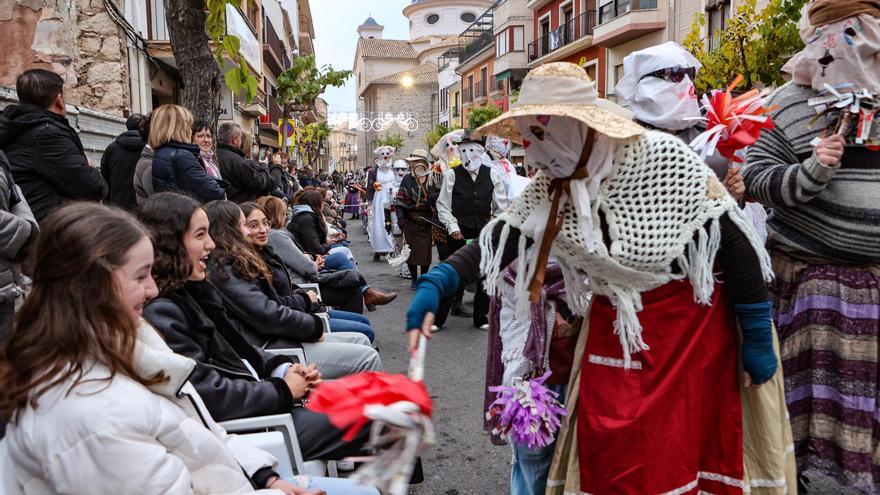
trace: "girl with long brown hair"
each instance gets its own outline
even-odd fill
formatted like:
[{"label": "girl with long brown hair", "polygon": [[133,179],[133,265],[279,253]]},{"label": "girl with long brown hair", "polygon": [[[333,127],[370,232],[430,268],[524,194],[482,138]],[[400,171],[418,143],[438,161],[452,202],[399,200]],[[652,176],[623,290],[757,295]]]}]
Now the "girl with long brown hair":
[{"label": "girl with long brown hair", "polygon": [[270,454],[243,445],[226,434],[201,407],[201,399],[188,381],[194,362],[171,351],[154,329],[140,319],[145,304],[159,292],[151,276],[154,252],[145,228],[127,213],[90,203],[68,205],[46,218],[34,249],[34,286],[18,315],[10,338],[6,340],[0,361],[0,408],[10,424],[7,439],[17,481],[27,493],[70,493],[115,494],[134,490],[139,493],[166,494],[253,493],[253,486],[270,487],[289,493],[309,493],[279,479],[272,469],[275,461]]},{"label": "girl with long brown hair", "polygon": [[[217,250],[212,256],[210,281],[223,294],[223,303],[229,318],[234,320],[240,332],[250,342],[263,348],[286,348],[301,346],[309,358],[328,380],[357,372],[381,369],[381,361],[377,353],[370,345],[369,337],[363,333],[351,333],[331,319],[330,324],[333,333],[325,334],[322,320],[317,313],[323,310],[315,295],[291,286],[289,276],[283,268],[271,273],[264,259],[252,246],[244,234],[245,218],[239,206],[228,201],[208,203],[205,207],[210,223],[210,233],[217,243]],[[372,334],[372,329],[367,326],[367,330]]]}]

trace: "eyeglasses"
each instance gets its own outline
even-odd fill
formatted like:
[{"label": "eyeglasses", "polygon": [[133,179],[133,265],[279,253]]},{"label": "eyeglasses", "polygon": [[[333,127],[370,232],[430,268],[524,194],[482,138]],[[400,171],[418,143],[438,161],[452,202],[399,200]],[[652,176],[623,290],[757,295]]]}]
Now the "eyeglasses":
[{"label": "eyeglasses", "polygon": [[649,77],[653,77],[674,82],[675,83],[681,82],[686,75],[692,82],[695,78],[696,68],[692,67],[685,68],[681,67],[672,67],[657,70],[649,73],[641,77],[640,81]]}]

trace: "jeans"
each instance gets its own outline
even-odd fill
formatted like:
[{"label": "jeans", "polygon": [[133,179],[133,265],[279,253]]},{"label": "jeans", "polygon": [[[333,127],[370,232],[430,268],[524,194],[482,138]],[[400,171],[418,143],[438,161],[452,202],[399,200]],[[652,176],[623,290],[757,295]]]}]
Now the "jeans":
[{"label": "jeans", "polygon": [[329,495],[379,495],[379,492],[374,488],[361,485],[351,480],[343,478],[334,478],[303,476],[295,476],[293,479],[287,480],[302,488],[325,491]]},{"label": "jeans", "polygon": [[326,254],[324,257],[324,269],[335,271],[349,269],[355,269],[354,265],[345,252],[341,251]]},{"label": "jeans", "polygon": [[366,335],[370,342],[373,342],[375,335],[368,318],[360,314],[332,309],[328,313],[330,320],[330,328],[332,332],[349,332],[360,333]]},{"label": "jeans", "polygon": [[[530,449],[524,444],[513,443],[514,453],[514,461],[511,468],[510,489],[510,495],[543,495],[546,490],[547,479],[555,448],[555,438],[553,443],[543,448]],[[559,393],[558,401],[564,404],[567,385],[558,384],[556,385],[546,385],[549,389]]]}]

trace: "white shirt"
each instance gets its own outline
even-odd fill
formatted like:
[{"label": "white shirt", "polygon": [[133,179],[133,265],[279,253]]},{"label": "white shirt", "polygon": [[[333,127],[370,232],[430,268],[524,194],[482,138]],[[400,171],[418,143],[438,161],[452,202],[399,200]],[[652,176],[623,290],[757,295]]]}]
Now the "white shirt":
[{"label": "white shirt", "polygon": [[[455,169],[447,169],[443,175],[443,183],[441,187],[437,202],[437,209],[440,222],[445,225],[449,234],[460,231],[458,223],[452,212],[452,194],[455,182]],[[490,170],[490,175],[493,185],[492,216],[497,215],[507,209],[509,204],[505,182],[501,176],[494,170],[487,166]],[[475,172],[469,172],[472,179],[475,181],[479,171]],[[485,164],[480,167],[486,167]]]}]

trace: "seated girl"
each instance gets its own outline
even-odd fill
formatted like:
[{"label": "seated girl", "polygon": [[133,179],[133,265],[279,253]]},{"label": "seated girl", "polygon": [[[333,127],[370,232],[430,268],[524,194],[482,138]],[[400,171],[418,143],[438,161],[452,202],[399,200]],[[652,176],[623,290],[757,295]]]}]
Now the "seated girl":
[{"label": "seated girl", "polygon": [[[270,224],[268,243],[290,272],[291,280],[295,283],[319,283],[324,303],[346,311],[362,313],[364,304],[369,311],[374,311],[376,306],[388,304],[396,298],[396,292],[384,293],[369,286],[361,274],[356,270],[342,253],[324,256],[316,255],[314,260],[302,250],[295,237],[287,228],[286,207],[281,199],[270,196],[266,196],[257,199],[256,203],[260,206],[268,219]],[[351,293],[350,287],[357,287],[362,296]],[[327,267],[328,261],[330,265],[339,267],[331,270]]]},{"label": "seated girl", "polygon": [[288,229],[305,252],[314,255],[331,255],[342,252],[352,265],[345,264],[330,258],[325,259],[325,268],[332,269],[356,268],[356,262],[349,248],[342,244],[345,239],[345,235],[338,231],[331,234],[323,213],[323,196],[317,189],[306,189],[298,193],[294,198],[293,217],[288,225]]},{"label": "seated girl", "polygon": [[[254,488],[272,489],[261,493],[316,495],[323,489],[329,494],[379,494],[374,490],[343,480],[301,476],[288,481],[280,479],[274,470],[277,463],[271,455],[248,445],[216,424],[197,391],[188,380],[200,365],[172,351],[154,329],[140,318],[146,302],[159,292],[151,276],[154,254],[147,231],[130,214],[91,203],[75,203],[56,211],[41,226],[43,231],[34,248],[34,284],[0,358],[0,407],[9,424],[7,440],[17,482],[26,493],[173,494],[255,493]],[[301,395],[319,379],[291,367],[279,386]]]}]

